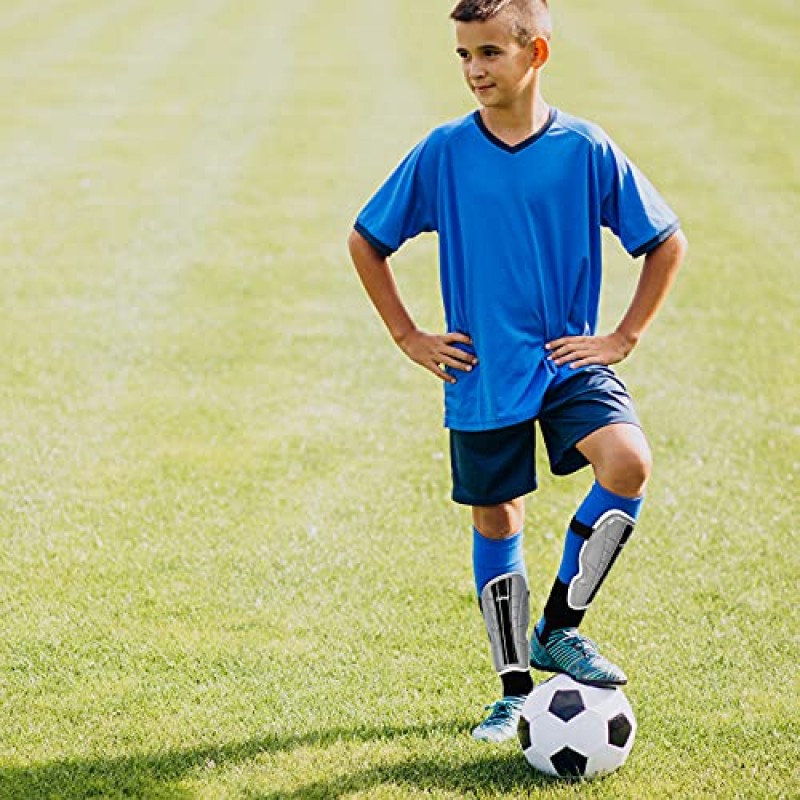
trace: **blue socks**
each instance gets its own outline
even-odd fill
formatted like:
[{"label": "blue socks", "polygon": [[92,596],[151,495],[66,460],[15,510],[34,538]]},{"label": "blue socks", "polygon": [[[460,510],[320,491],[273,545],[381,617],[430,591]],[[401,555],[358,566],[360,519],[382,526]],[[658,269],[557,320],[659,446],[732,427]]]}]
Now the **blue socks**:
[{"label": "blue socks", "polygon": [[477,529],[473,528],[473,568],[478,598],[487,583],[500,575],[517,572],[527,576],[524,560],[523,547],[523,535],[522,531],[506,539],[498,540],[490,539],[481,535]]},{"label": "blue socks", "polygon": [[[562,627],[576,627],[580,622],[585,612],[569,608],[566,601],[567,586],[579,572],[579,556],[584,540],[570,527],[567,532],[561,564],[543,616],[536,626],[536,632],[543,641],[551,630]],[[628,498],[616,495],[595,482],[575,515],[576,522],[585,527],[591,528],[603,514],[611,510],[620,510],[635,520],[637,520],[644,497]]]}]

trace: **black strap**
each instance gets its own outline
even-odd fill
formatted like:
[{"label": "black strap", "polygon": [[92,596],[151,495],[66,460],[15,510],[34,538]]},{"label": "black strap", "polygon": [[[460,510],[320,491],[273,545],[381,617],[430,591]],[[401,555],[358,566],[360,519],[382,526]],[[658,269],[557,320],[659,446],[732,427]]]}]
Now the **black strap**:
[{"label": "black strap", "polygon": [[586,525],[582,523],[575,517],[573,517],[570,523],[570,528],[576,535],[585,540],[588,540],[591,536],[594,530],[591,526]]}]

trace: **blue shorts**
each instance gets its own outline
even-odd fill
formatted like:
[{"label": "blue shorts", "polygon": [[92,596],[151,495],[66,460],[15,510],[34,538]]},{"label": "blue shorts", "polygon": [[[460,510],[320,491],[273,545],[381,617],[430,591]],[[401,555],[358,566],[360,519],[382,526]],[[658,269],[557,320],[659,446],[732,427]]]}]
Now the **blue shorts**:
[{"label": "blue shorts", "polygon": [[552,471],[556,475],[572,474],[589,463],[575,446],[590,434],[610,424],[629,423],[641,427],[626,387],[610,368],[598,365],[584,368],[546,392],[539,415],[534,419],[503,428],[479,432],[450,431],[450,449],[453,486],[452,498],[457,503],[476,506],[496,505],[525,495],[537,488],[535,460],[535,422],[539,423]]}]

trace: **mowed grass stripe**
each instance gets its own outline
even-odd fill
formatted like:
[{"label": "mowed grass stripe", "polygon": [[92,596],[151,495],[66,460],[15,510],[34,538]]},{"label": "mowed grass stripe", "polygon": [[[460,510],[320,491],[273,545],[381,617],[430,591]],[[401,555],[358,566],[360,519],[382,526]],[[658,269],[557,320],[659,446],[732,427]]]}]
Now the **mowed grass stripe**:
[{"label": "mowed grass stripe", "polygon": [[[640,25],[637,36],[642,48],[631,48],[621,39],[618,47],[592,48],[587,45],[599,39],[612,43],[620,30],[616,22],[601,12],[562,9],[571,38],[579,37],[591,71],[601,72],[604,81],[635,113],[649,143],[638,147],[656,153],[652,143],[675,156],[683,179],[694,179],[692,185],[718,195],[737,221],[732,228],[744,225],[759,236],[777,256],[790,257],[797,247],[796,217],[798,210],[797,188],[784,170],[796,157],[783,150],[787,135],[782,125],[764,126],[758,99],[751,95],[746,80],[703,84],[708,90],[702,97],[702,103],[686,103],[697,76],[717,66],[718,56],[707,52],[702,37],[687,36],[684,23],[658,26]],[[667,69],[663,37],[684,42],[680,63]],[[641,55],[642,51],[663,54],[658,59]],[[740,187],[739,193],[728,190],[733,181]]]},{"label": "mowed grass stripe", "polygon": [[[341,427],[350,416],[338,393],[325,389],[351,375],[357,381],[360,370],[338,371],[364,352],[360,340],[353,343],[356,353],[330,352],[322,365],[317,361],[322,338],[353,333],[369,313],[349,268],[343,270],[344,240],[362,198],[352,187],[361,183],[364,195],[376,185],[380,170],[398,161],[400,149],[410,143],[411,113],[418,97],[401,81],[394,93],[386,93],[384,82],[394,76],[396,63],[386,70],[393,48],[374,46],[380,37],[358,37],[358,54],[371,67],[360,83],[353,81],[352,48],[345,54],[327,53],[324,63],[317,55],[292,65],[292,87],[275,112],[272,124],[248,162],[248,181],[223,218],[213,226],[219,235],[208,246],[192,275],[184,314],[220,299],[210,310],[210,324],[221,325],[219,340],[203,341],[192,332],[186,343],[192,360],[222,359],[228,347],[246,359],[227,366],[235,371],[252,369],[255,382],[245,396],[263,406],[275,399],[285,424],[296,418],[304,425]],[[310,52],[321,53],[326,31],[335,28],[338,10],[323,3],[304,24]],[[370,30],[391,30],[391,18],[381,4],[367,4],[361,18]],[[237,231],[236,243],[246,246],[249,256],[245,264],[228,263],[232,229]],[[287,428],[275,429],[270,413],[253,422],[276,438],[286,436]],[[329,413],[308,414],[308,393],[311,385],[318,413],[325,398]],[[261,310],[257,329],[241,310],[241,304]],[[397,137],[396,153],[387,152],[385,137]],[[372,177],[353,167],[373,163]],[[285,403],[285,392],[297,393],[297,403]],[[282,393],[264,391],[271,383],[283,386]],[[361,120],[352,133],[347,125],[354,119]],[[243,349],[249,337],[251,356]],[[227,402],[246,402],[240,395]],[[318,80],[323,69],[328,81]],[[276,151],[287,155],[275,159]]]},{"label": "mowed grass stripe", "polygon": [[[280,102],[270,107],[271,122],[248,159],[242,188],[209,224],[203,250],[180,276],[180,291],[174,295],[174,324],[165,316],[160,328],[166,346],[153,351],[144,373],[151,380],[157,375],[162,405],[152,411],[190,419],[208,431],[208,445],[196,442],[188,453],[182,427],[153,455],[176,467],[182,460],[203,471],[205,461],[234,470],[253,464],[270,483],[270,496],[261,502],[294,502],[292,487],[302,480],[312,493],[317,482],[343,481],[358,468],[334,476],[320,470],[320,458],[354,423],[363,422],[366,411],[349,399],[364,388],[365,372],[351,366],[370,355],[369,346],[359,341],[363,317],[369,313],[348,267],[343,270],[344,238],[355,211],[349,182],[337,180],[356,160],[353,137],[347,137],[347,121],[357,116],[363,103],[379,96],[381,73],[363,95],[353,90],[351,56],[327,60],[323,67],[330,83],[319,83],[321,64],[315,59],[290,64],[291,82]],[[340,11],[333,5],[318,5],[303,24],[303,51],[319,52]],[[342,349],[334,344],[352,337],[352,348]],[[383,104],[377,104],[375,121],[383,121]],[[137,418],[147,420],[147,409],[140,409]],[[369,18],[373,13],[371,4],[363,9]],[[274,76],[280,86],[283,75]],[[135,392],[129,402],[138,403]]]},{"label": "mowed grass stripe", "polygon": [[7,76],[23,77],[34,67],[57,63],[70,55],[79,53],[82,47],[91,47],[97,33],[136,6],[142,0],[115,0],[99,5],[88,0],[70,0],[66,3],[30,4],[5,26],[0,17],[0,44],[2,48],[2,75]]},{"label": "mowed grass stripe", "polygon": [[688,40],[693,50],[701,50],[714,62],[712,67],[695,72],[695,79],[702,85],[730,83],[749,91],[749,100],[757,105],[770,100],[772,112],[778,114],[783,110],[796,113],[788,102],[790,93],[797,93],[800,88],[796,42],[800,32],[800,7],[782,10],[775,0],[755,6],[745,0],[708,0],[702,3],[693,3],[689,0],[676,0],[667,6],[657,6],[653,3],[631,4],[629,12],[632,18],[640,20],[653,32],[666,31],[677,25],[682,35],[678,38],[667,36],[661,37],[661,47],[675,53],[672,64],[679,67],[684,55],[684,42]]},{"label": "mowed grass stripe", "polygon": [[[430,7],[412,8],[410,4],[390,3],[362,5],[361,24],[368,33],[359,40],[358,60],[367,67],[359,80],[348,84],[354,91],[345,93],[348,103],[343,119],[358,120],[349,139],[352,148],[346,163],[351,166],[352,181],[341,189],[351,205],[348,209],[352,215],[360,209],[360,204],[366,201],[365,193],[374,191],[387,174],[414,145],[424,137],[429,127],[443,122],[442,111],[432,99],[429,88],[420,78],[420,62],[425,63],[414,41],[428,30]],[[432,16],[441,22],[441,9],[435,9]],[[355,161],[356,152],[360,160]]]},{"label": "mowed grass stripe", "polygon": [[[195,137],[192,145],[174,159],[175,153],[161,151],[159,157],[169,159],[170,169],[162,176],[165,184],[153,187],[153,196],[162,197],[162,205],[147,210],[137,221],[147,229],[141,233],[149,235],[153,254],[141,250],[139,236],[131,235],[131,250],[121,253],[116,260],[120,290],[119,309],[124,311],[127,304],[158,321],[172,320],[172,326],[180,327],[181,316],[172,317],[169,305],[161,306],[170,287],[170,278],[192,254],[194,247],[202,247],[202,228],[206,213],[210,213],[216,204],[225,202],[226,192],[240,175],[234,166],[253,141],[261,135],[261,127],[254,123],[253,108],[268,116],[274,96],[261,95],[254,104],[253,90],[262,86],[260,65],[254,62],[261,58],[272,58],[280,45],[264,41],[265,23],[248,28],[240,18],[236,27],[256,39],[249,51],[253,59],[244,64],[233,62],[240,70],[240,74],[230,74],[218,70],[217,79],[228,100],[233,86],[233,104],[224,124]],[[75,436],[76,412],[89,415],[85,424],[95,426],[82,441],[92,449],[97,445],[97,436],[103,433],[103,411],[113,413],[114,387],[123,391],[125,380],[113,384],[110,397],[98,392],[102,388],[105,372],[101,371],[98,383],[89,376],[89,381],[82,386],[77,407],[72,407],[70,435]],[[104,319],[103,336],[124,348],[142,349],[152,356],[152,347],[165,340],[150,342],[146,323],[129,331],[127,325],[115,330],[114,317]],[[194,183],[170,194],[170,184],[175,190],[180,175],[201,176],[205,183],[202,193]],[[218,154],[220,160],[209,166],[201,162],[212,152]],[[271,29],[284,35],[291,28],[283,17],[281,26]],[[119,364],[125,376],[130,377],[124,368],[129,359],[121,357]],[[226,101],[221,97],[213,100],[213,107],[220,108]],[[277,72],[273,69],[276,86],[281,86]],[[159,330],[158,335],[168,335],[174,331]],[[80,470],[71,480],[81,481]],[[294,5],[292,14],[302,6]],[[89,408],[82,407],[83,402],[89,402]],[[79,319],[85,324],[86,314]],[[77,464],[69,464],[74,471]]]},{"label": "mowed grass stripe", "polygon": [[[734,9],[725,14],[714,14],[714,26],[710,21],[699,30],[692,16],[678,6],[649,3],[633,3],[630,18],[642,29],[645,53],[669,53],[667,42],[680,42],[680,58],[672,59],[669,71],[651,70],[676,98],[699,81],[712,105],[704,105],[703,112],[714,116],[719,126],[714,132],[726,150],[733,144],[747,146],[753,139],[773,159],[781,159],[785,164],[784,180],[790,176],[798,177],[800,162],[792,131],[800,121],[800,61],[796,48],[781,58],[773,43],[761,43],[749,27],[747,15]],[[752,182],[759,186],[766,178],[765,171],[758,161],[759,150],[750,146],[734,163],[747,163]],[[784,31],[782,41],[795,43],[800,32],[800,12],[796,25]],[[759,7],[759,15],[769,18],[770,4]],[[737,25],[725,25],[722,20],[735,21]],[[764,118],[772,123],[765,127]]]},{"label": "mowed grass stripe", "polygon": [[[116,255],[136,244],[136,230],[150,212],[154,195],[137,185],[150,175],[165,171],[162,165],[185,148],[185,142],[194,136],[196,120],[187,118],[182,129],[166,111],[150,105],[159,82],[176,72],[175,81],[181,86],[196,69],[190,55],[195,44],[195,59],[206,53],[208,43],[202,40],[204,13],[207,30],[215,30],[211,17],[220,10],[221,0],[213,0],[186,17],[185,25],[175,27],[169,36],[157,37],[162,20],[151,16],[144,30],[138,30],[133,50],[126,55],[150,52],[144,68],[111,74],[108,84],[121,94],[89,136],[85,134],[86,108],[79,105],[67,109],[74,138],[63,137],[54,142],[51,136],[41,133],[35,144],[40,150],[53,152],[46,175],[32,183],[31,195],[15,204],[17,215],[9,214],[0,224],[5,247],[2,277],[5,298],[14,300],[8,311],[9,323],[4,331],[10,352],[17,354],[5,367],[15,375],[14,387],[17,398],[27,378],[32,382],[31,391],[41,388],[48,397],[48,372],[41,369],[41,360],[50,358],[55,324],[61,341],[95,348],[100,340],[115,341],[107,327],[120,303],[108,307],[119,284],[113,265]],[[73,375],[75,386],[84,384],[83,376]],[[61,374],[64,379],[71,363],[66,359]],[[162,48],[151,53],[154,36]],[[96,330],[98,339],[89,338]]]},{"label": "mowed grass stripe", "polygon": [[[147,671],[166,657],[154,643],[154,634],[168,623],[188,622],[190,641],[178,639],[166,649],[177,649],[169,658],[183,662],[200,646],[190,621],[202,606],[221,602],[215,579],[199,579],[194,569],[210,570],[212,576],[225,567],[213,557],[216,531],[210,515],[218,515],[222,524],[231,525],[230,517],[202,503],[183,506],[179,484],[131,486],[130,475],[122,474],[127,490],[113,480],[121,445],[132,458],[129,436],[157,437],[159,428],[137,427],[137,418],[113,442],[107,438],[126,409],[115,406],[116,394],[95,399],[102,382],[90,373],[82,396],[64,420],[63,451],[55,454],[56,462],[37,465],[48,473],[48,487],[37,496],[25,495],[22,480],[11,517],[10,563],[4,564],[10,578],[37,568],[37,574],[73,575],[77,569],[95,577],[80,582],[46,579],[54,588],[43,597],[30,586],[12,598],[15,609],[35,616],[37,637],[21,641],[9,633],[4,639],[13,648],[7,674],[20,674],[25,664],[35,675],[46,669],[54,680],[49,688],[34,682],[29,686],[29,724],[41,713],[51,717],[55,705],[70,713],[69,689],[77,690],[102,660],[105,676],[134,662]],[[257,15],[243,6],[231,7],[222,23],[230,35],[219,36],[213,67],[216,81],[210,98],[205,82],[201,100],[212,108],[228,110],[223,122],[196,133],[191,145],[175,157],[167,151],[160,203],[144,220],[153,251],[141,251],[134,236],[131,250],[118,256],[117,265],[136,273],[142,285],[126,287],[135,291],[129,299],[159,321],[169,318],[171,310],[158,273],[176,271],[202,244],[202,228],[241,177],[249,148],[262,137],[282,91],[291,89],[291,78],[274,67],[273,59],[291,40],[291,33],[311,4],[298,2],[280,14],[267,6]],[[148,589],[141,601],[148,608],[155,602],[164,610],[153,623],[155,629],[127,631],[125,643],[118,638],[140,606],[130,606],[131,593],[138,600],[144,586]],[[162,693],[164,686],[130,685],[120,675],[120,682],[95,695],[95,713],[107,703],[117,706],[132,700],[120,690]],[[157,588],[139,582],[141,570],[161,571],[165,559],[173,564]],[[145,324],[132,345],[147,357],[162,341],[149,338]],[[66,631],[78,639],[66,660],[60,646],[52,646],[52,634]],[[108,326],[106,336],[131,347],[129,331]],[[104,632],[99,649],[85,642],[86,625],[93,627],[92,638]],[[179,175],[199,175],[202,183],[180,186]],[[205,600],[187,592],[189,585],[208,589]],[[154,400],[147,387],[139,386],[145,404]],[[182,85],[177,75],[167,90],[173,95]],[[96,740],[106,748],[111,741],[107,731]],[[98,403],[86,417],[81,402]],[[58,701],[48,694],[56,685],[61,688]],[[274,82],[266,85],[262,77],[268,68]],[[29,747],[42,746],[40,737],[31,738]],[[206,532],[213,539],[198,551]],[[185,729],[175,728],[175,737],[185,736]],[[204,163],[211,153],[217,158],[211,165]],[[170,183],[181,190],[169,196]],[[40,560],[43,548],[49,553],[44,563]],[[109,588],[108,575],[118,575]],[[175,230],[174,240],[163,232]],[[173,512],[181,518],[160,517]],[[179,315],[172,322],[180,328]]]},{"label": "mowed grass stripe", "polygon": [[[130,115],[119,122],[134,144],[103,170],[104,189],[117,198],[126,196],[126,205],[111,204],[111,213],[96,223],[86,207],[76,206],[62,224],[69,237],[57,243],[62,252],[54,262],[39,255],[43,274],[78,267],[85,278],[66,292],[56,282],[44,297],[33,297],[14,312],[17,324],[9,326],[11,332],[36,328],[37,351],[24,350],[24,362],[12,365],[18,373],[25,368],[33,382],[31,391],[40,404],[15,407],[17,420],[36,427],[39,415],[63,414],[70,424],[64,435],[76,437],[78,424],[87,426],[78,449],[73,448],[53,475],[68,485],[82,482],[81,455],[88,459],[83,468],[91,472],[102,455],[103,420],[118,421],[117,399],[128,391],[127,382],[139,380],[137,370],[163,346],[168,350],[184,319],[171,308],[171,293],[180,290],[180,271],[204,251],[204,229],[239,181],[248,152],[262,136],[278,92],[291,84],[272,68],[275,84],[263,84],[264,62],[280,49],[279,37],[307,4],[296,4],[273,26],[274,11],[268,19],[253,19],[252,10],[232,6],[196,39],[197,55],[210,62],[209,74],[195,81],[197,61],[187,55],[160,77],[159,92],[187,104],[185,113],[157,128],[156,141],[150,142],[152,118],[148,115]],[[51,356],[56,331],[71,357],[62,361],[55,374],[41,366]],[[143,175],[144,185],[135,180],[125,196],[125,179]],[[237,32],[229,37],[219,37],[219,25]],[[214,40],[226,46],[209,56]],[[104,162],[103,147],[89,154]]]},{"label": "mowed grass stripe", "polygon": [[[69,63],[50,62],[30,64],[33,84],[9,126],[0,125],[0,142],[8,132],[2,151],[2,160],[6,167],[0,180],[0,207],[4,211],[0,226],[0,238],[9,242],[7,231],[11,231],[10,246],[4,247],[3,257],[17,257],[21,251],[30,254],[17,221],[22,214],[35,221],[37,199],[46,204],[54,200],[47,194],[59,189],[66,204],[80,191],[80,184],[69,185],[63,181],[64,171],[74,172],[86,162],[86,155],[136,102],[136,91],[147,92],[157,78],[191,41],[204,21],[222,5],[222,0],[203,0],[175,24],[165,25],[157,9],[139,6],[146,13],[112,21],[95,32],[97,38],[93,45],[81,42],[93,55]],[[54,90],[50,74],[57,67],[59,76]],[[50,45],[45,41],[42,45],[43,53],[51,53]],[[74,58],[70,43],[69,54],[61,56],[66,59]],[[35,85],[40,79],[42,83],[41,96]]]},{"label": "mowed grass stripe", "polygon": [[[780,190],[781,160],[765,163],[759,172],[751,168],[744,150],[749,137],[741,130],[738,137],[718,131],[721,125],[702,113],[705,106],[716,102],[712,93],[701,105],[685,103],[685,88],[664,81],[659,63],[646,62],[639,71],[632,68],[633,55],[622,57],[621,48],[591,49],[590,42],[614,32],[600,14],[594,23],[590,15],[579,16],[565,21],[576,44],[569,57],[586,64],[584,71],[595,78],[589,96],[599,112],[607,98],[619,121],[613,133],[619,142],[633,141],[633,157],[647,165],[662,164],[660,173],[652,168],[648,170],[683,215],[690,237],[696,224],[698,233],[691,252],[700,254],[702,270],[688,268],[678,285],[678,298],[698,280],[705,281],[712,267],[719,281],[713,302],[705,305],[703,312],[712,316],[736,314],[739,320],[764,325],[763,305],[790,306],[797,291],[797,279],[784,269],[784,260],[796,249],[797,235],[792,215],[798,196],[788,184]],[[753,359],[748,368],[771,383],[782,385],[787,363],[771,364],[772,374],[768,374],[767,363]],[[733,249],[708,251],[709,213],[711,209],[715,236],[726,236]],[[735,391],[743,388],[729,358],[715,364],[715,370],[730,368],[730,381],[719,388]],[[725,327],[706,324],[691,336],[705,339],[717,336]],[[776,315],[767,336],[778,335],[792,314]],[[733,182],[748,191],[729,191]],[[677,311],[671,304],[666,310],[667,319]],[[754,280],[753,265],[757,262],[759,279]],[[755,296],[762,296],[765,304],[752,302]],[[624,111],[623,99],[635,112]],[[743,269],[750,279],[742,280],[739,271]],[[691,314],[692,302],[683,304]],[[769,273],[775,280],[762,280]],[[740,96],[743,108],[746,95]],[[695,331],[687,325],[683,331]]]},{"label": "mowed grass stripe", "polygon": [[[44,14],[31,21],[28,30],[10,32],[9,39],[0,49],[0,74],[10,90],[4,103],[0,141],[6,149],[12,137],[28,124],[27,114],[49,113],[53,105],[57,109],[67,98],[62,93],[64,76],[83,61],[83,53],[106,44],[113,47],[116,42],[112,34],[118,29],[125,30],[128,22],[132,23],[137,9],[142,4],[136,0],[115,0],[101,7],[84,1],[85,8],[63,8],[51,16]],[[92,85],[96,76],[95,65],[85,70],[80,75]],[[87,84],[79,79],[71,85],[75,93],[84,93]],[[30,108],[35,96],[41,103],[38,107]],[[13,157],[11,152],[4,157]]]},{"label": "mowed grass stripe", "polygon": [[53,12],[71,0],[46,0],[36,3],[27,2],[27,0],[17,0],[16,5],[9,2],[5,4],[5,8],[0,13],[0,44],[7,36],[12,39],[17,38],[20,32],[25,30],[26,24],[30,22],[30,17],[39,17]]},{"label": "mowed grass stripe", "polygon": [[[214,369],[218,363],[227,378],[231,364],[249,364],[249,352],[271,368],[270,351],[255,351],[252,327],[238,340],[232,339],[229,329],[242,315],[237,263],[229,263],[232,241],[229,229],[243,217],[256,226],[247,196],[244,203],[238,192],[257,181],[262,201],[292,203],[289,187],[269,176],[261,184],[251,169],[255,152],[265,146],[267,160],[275,163],[274,130],[285,117],[284,96],[295,92],[294,62],[288,44],[296,28],[311,14],[312,2],[298,2],[277,16],[274,8],[261,18],[251,8],[239,6],[227,21],[228,28],[238,33],[229,40],[237,55],[233,75],[225,72],[226,53],[217,53],[221,66],[212,65],[217,96],[209,95],[210,83],[202,82],[203,96],[193,104],[194,112],[187,115],[181,153],[161,152],[162,167],[169,163],[171,168],[156,173],[159,182],[148,186],[145,195],[161,198],[157,206],[148,208],[131,240],[132,250],[117,259],[119,294],[114,307],[131,311],[130,325],[135,337],[120,337],[117,361],[130,367],[120,387],[123,410],[145,427],[168,418],[178,423],[173,436],[161,440],[163,450],[149,451],[145,457],[167,457],[170,463],[203,458],[204,452],[218,464],[224,456],[219,446],[207,445],[199,435],[189,454],[184,449],[190,427],[197,436],[207,424],[212,439],[217,425],[248,431],[236,423],[240,399]],[[256,207],[263,226],[279,224],[277,206]],[[223,279],[215,292],[210,283],[210,270],[221,269]],[[277,310],[288,299],[273,294],[267,301]],[[254,375],[241,372],[245,392],[252,389]],[[139,392],[150,381],[159,389],[144,398]],[[299,159],[308,158],[299,135],[296,150]],[[232,289],[239,303],[227,306],[224,298]],[[283,241],[291,234],[279,231]]]},{"label": "mowed grass stripe", "polygon": [[[95,396],[98,378],[121,374],[123,367],[114,348],[119,339],[113,332],[114,315],[127,308],[133,297],[109,305],[109,301],[120,288],[113,266],[114,256],[136,239],[132,225],[138,224],[148,205],[136,216],[118,200],[130,190],[133,165],[130,152],[121,151],[119,141],[129,139],[133,107],[138,110],[137,96],[146,97],[158,80],[194,41],[204,18],[218,11],[222,3],[218,0],[195,7],[194,16],[186,15],[185,23],[160,36],[163,18],[150,16],[145,28],[136,30],[135,48],[127,55],[150,53],[144,70],[126,70],[123,75],[112,73],[108,85],[121,93],[114,112],[92,133],[107,144],[108,153],[85,135],[86,107],[71,107],[69,128],[75,135],[53,141],[52,132],[40,131],[36,146],[51,157],[36,165],[47,169],[43,176],[26,175],[32,193],[16,196],[15,211],[0,221],[5,265],[0,278],[7,307],[2,334],[3,345],[9,355],[2,366],[6,419],[17,421],[5,429],[4,436],[27,438],[31,445],[21,451],[27,455],[6,464],[5,480],[18,480],[21,470],[39,470],[45,462],[54,485],[76,470],[74,460],[85,457],[99,428],[90,421],[82,437],[70,428],[87,397]],[[55,457],[51,437],[57,440],[77,436],[76,443]],[[141,153],[159,159],[160,147],[145,140]],[[53,428],[44,421],[52,414],[65,423]],[[161,42],[161,51],[151,52],[153,40]],[[113,163],[123,172],[114,180]],[[84,188],[94,180],[94,194]],[[184,137],[175,147],[180,151]]]}]

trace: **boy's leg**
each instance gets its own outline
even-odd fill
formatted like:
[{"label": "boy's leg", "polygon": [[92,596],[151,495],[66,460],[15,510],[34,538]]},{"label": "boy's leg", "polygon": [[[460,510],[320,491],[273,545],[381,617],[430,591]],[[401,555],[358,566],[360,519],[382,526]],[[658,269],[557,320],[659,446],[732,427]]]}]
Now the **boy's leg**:
[{"label": "boy's leg", "polygon": [[568,530],[561,564],[542,617],[536,627],[531,648],[531,664],[542,669],[566,672],[578,680],[597,685],[621,685],[627,680],[623,672],[598,653],[594,644],[577,633],[577,628],[617,557],[633,531],[641,507],[645,485],[650,473],[651,457],[645,436],[638,426],[625,423],[606,425],[577,443],[576,448],[594,468],[596,481],[576,513]]},{"label": "boy's leg", "polygon": [[507,503],[490,507],[473,507],[473,568],[477,593],[492,647],[493,662],[502,682],[504,696],[526,696],[533,687],[528,666],[528,644],[529,598],[523,546],[524,500],[520,498]]},{"label": "boy's leg", "polygon": [[491,706],[489,715],[473,732],[474,737],[481,740],[500,741],[516,736],[516,727],[524,698],[533,686],[529,666],[529,645],[527,632],[529,619],[529,599],[522,544],[522,532],[524,517],[524,495],[536,489],[535,466],[535,433],[532,421],[504,428],[482,432],[451,431],[451,463],[453,479],[453,499],[458,503],[471,506],[473,511],[473,564],[477,596],[489,636],[494,665],[503,686],[503,697]]},{"label": "boy's leg", "polygon": [[515,736],[519,715],[525,698],[533,687],[528,664],[529,656],[528,630],[529,618],[529,596],[523,550],[524,499],[520,498],[496,506],[473,506],[473,565],[477,594],[490,642],[493,662],[503,687],[503,698],[486,708],[491,712],[473,731],[473,736],[479,740],[502,741]]}]

